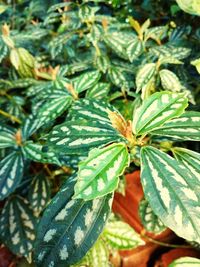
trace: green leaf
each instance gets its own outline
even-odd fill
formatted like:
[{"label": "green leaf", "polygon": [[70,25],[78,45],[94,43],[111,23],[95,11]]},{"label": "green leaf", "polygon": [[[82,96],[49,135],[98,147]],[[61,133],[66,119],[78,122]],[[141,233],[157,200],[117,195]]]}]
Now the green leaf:
[{"label": "green leaf", "polygon": [[78,178],[77,182],[75,186],[75,193],[74,198],[83,198],[84,200],[88,200],[103,196],[113,191],[117,188],[119,180],[119,176],[122,175],[125,169],[129,164],[129,155],[125,144],[121,143],[115,143],[111,145],[101,149],[96,148],[91,151],[87,159],[83,161],[79,165]]},{"label": "green leaf", "polygon": [[42,175],[37,175],[33,180],[30,187],[28,194],[28,196],[29,202],[34,212],[34,214],[38,216],[41,213],[48,203],[50,199],[50,185],[48,180],[46,176]]},{"label": "green leaf", "polygon": [[187,13],[194,15],[200,16],[200,1],[198,0],[189,0],[191,1],[183,0],[176,0],[177,3],[182,10]]},{"label": "green leaf", "polygon": [[33,143],[32,141],[28,141],[23,145],[22,150],[24,154],[25,158],[27,158],[34,161],[44,163],[48,163],[53,164],[60,165],[60,163],[58,159],[58,157],[54,151],[48,151],[46,152],[42,151],[43,147],[42,145],[37,143]]},{"label": "green leaf", "polygon": [[179,236],[190,241],[200,242],[200,218],[199,214],[200,206],[199,207],[200,199],[199,193],[200,187],[200,181],[180,163],[165,153],[158,150],[158,149],[148,146],[142,148],[141,152],[142,168],[141,179],[146,199],[148,200],[152,208],[155,213],[165,225],[171,229]]},{"label": "green leaf", "polygon": [[1,226],[0,237],[4,244],[15,254],[20,255],[25,257],[29,260],[31,260],[31,256],[35,239],[36,218],[33,215],[33,213],[29,206],[28,201],[18,196],[14,196],[8,200],[3,209],[0,218]]},{"label": "green leaf", "polygon": [[161,59],[163,57],[173,57],[179,60],[181,60],[188,57],[190,55],[191,51],[191,49],[183,47],[179,47],[169,46],[161,45],[163,46],[157,46],[150,49],[151,52]]},{"label": "green leaf", "polygon": [[200,58],[197,59],[192,61],[191,60],[191,64],[195,66],[197,71],[198,71],[199,75],[200,73]]},{"label": "green leaf", "polygon": [[157,128],[162,126],[165,123],[173,118],[180,116],[184,111],[188,104],[187,98],[183,94],[179,93],[163,92],[157,92],[152,95],[144,101],[140,108],[138,109],[134,115],[133,124],[133,131],[136,135],[140,135],[145,134],[152,131]]},{"label": "green leaf", "polygon": [[104,41],[107,45],[107,46],[111,48],[113,52],[117,54],[120,57],[124,59],[128,59],[127,53],[126,50],[127,45],[126,40],[120,38],[119,36],[119,32],[114,32],[109,34],[108,34],[104,36]]},{"label": "green leaf", "polygon": [[91,88],[87,90],[86,97],[91,98],[98,99],[102,99],[107,97],[110,89],[110,84],[108,83],[102,83],[98,82],[96,85]]},{"label": "green leaf", "polygon": [[112,247],[120,250],[127,249],[131,249],[136,248],[139,246],[145,245],[145,243],[140,237],[138,233],[136,233],[134,229],[126,223],[121,221],[112,221],[114,222],[110,222],[107,224],[103,233],[103,238],[106,238],[106,240]]},{"label": "green leaf", "polygon": [[54,149],[59,152],[63,152],[69,154],[79,154],[86,153],[92,148],[97,147],[111,143],[115,141],[124,141],[125,143],[125,138],[111,126],[108,124],[106,122],[104,126],[97,121],[86,121],[78,119],[80,120],[70,121],[66,122],[53,128],[53,131],[49,134],[48,139],[48,145]]},{"label": "green leaf", "polygon": [[14,134],[6,131],[1,131],[0,129],[0,148],[2,148],[11,147],[16,145],[16,141],[15,136]]},{"label": "green leaf", "polygon": [[187,111],[178,118],[176,118],[170,121],[165,123],[160,129],[154,130],[150,133],[153,135],[160,135],[164,136],[171,137],[177,140],[183,140],[200,141],[200,112],[191,111]]},{"label": "green leaf", "polygon": [[166,90],[177,92],[180,92],[181,88],[181,84],[179,79],[176,75],[176,74],[166,69],[164,69],[159,72],[159,73],[161,81],[162,87]]},{"label": "green leaf", "polygon": [[38,122],[38,124],[37,129],[45,124],[47,124],[55,119],[59,116],[71,105],[72,101],[72,97],[70,96],[65,96],[67,97],[62,97],[53,99],[47,102],[38,110],[36,119]]},{"label": "green leaf", "polygon": [[102,198],[96,199],[92,201],[84,201],[79,199],[77,200],[71,199],[74,192],[74,184],[76,180],[72,177],[67,180],[62,188],[52,200],[50,204],[44,213],[38,228],[35,250],[35,260],[38,267],[55,266],[65,266],[67,267],[79,261],[93,245],[102,231],[110,212],[112,201],[112,195],[108,195]]},{"label": "green leaf", "polygon": [[172,151],[177,160],[182,164],[195,176],[200,180],[200,153],[198,153],[188,149],[178,147],[174,147]]},{"label": "green leaf", "polygon": [[195,258],[191,257],[182,257],[178,259],[177,259],[171,263],[170,263],[169,267],[194,267],[192,266],[196,267],[200,266],[200,259]]},{"label": "green leaf", "polygon": [[159,218],[153,211],[147,200],[144,199],[140,201],[139,208],[139,214],[142,224],[145,228],[146,231],[151,232],[157,234],[159,234],[165,230],[166,228],[165,226]]},{"label": "green leaf", "polygon": [[8,155],[3,159],[0,162],[0,200],[4,199],[5,198],[15,190],[16,188],[20,183],[23,176],[24,162],[23,156],[20,152],[14,151]]},{"label": "green leaf", "polygon": [[140,56],[140,55],[143,51],[143,45],[141,41],[137,38],[134,39],[128,44],[127,49],[127,54],[129,58],[130,62],[132,62]]},{"label": "green leaf", "polygon": [[74,88],[77,93],[80,93],[97,84],[98,80],[100,79],[101,75],[99,71],[89,71],[91,72],[87,72],[73,79],[72,82]]},{"label": "green leaf", "polygon": [[109,78],[113,84],[120,88],[124,87],[128,87],[128,85],[126,77],[122,71],[118,68],[114,66],[111,66],[108,70],[108,74]]},{"label": "green leaf", "polygon": [[137,93],[141,90],[145,90],[145,89],[148,85],[148,84],[152,82],[152,78],[153,80],[156,73],[156,64],[154,63],[149,63],[147,64],[146,64],[140,68],[136,75],[136,89],[137,87],[136,93]]},{"label": "green leaf", "polygon": [[106,73],[106,72],[109,67],[110,63],[108,57],[105,55],[99,55],[101,56],[97,56],[95,60],[95,63],[98,69],[104,73]]}]

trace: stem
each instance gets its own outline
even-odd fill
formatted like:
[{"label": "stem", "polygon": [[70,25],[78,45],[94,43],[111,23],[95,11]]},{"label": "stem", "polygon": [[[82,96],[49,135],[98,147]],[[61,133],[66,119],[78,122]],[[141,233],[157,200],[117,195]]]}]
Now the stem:
[{"label": "stem", "polygon": [[12,120],[13,121],[14,121],[20,124],[22,123],[21,120],[14,116],[0,109],[0,114]]},{"label": "stem", "polygon": [[166,243],[159,241],[156,240],[144,234],[141,234],[142,238],[143,237],[152,243],[157,244],[161,246],[176,248],[191,248],[191,246],[187,245],[172,244]]}]

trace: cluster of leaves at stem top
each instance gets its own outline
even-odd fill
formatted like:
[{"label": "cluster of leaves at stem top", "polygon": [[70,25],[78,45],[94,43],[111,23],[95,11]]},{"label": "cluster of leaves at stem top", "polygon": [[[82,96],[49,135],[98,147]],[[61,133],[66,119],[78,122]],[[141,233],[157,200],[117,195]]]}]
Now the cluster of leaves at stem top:
[{"label": "cluster of leaves at stem top", "polygon": [[[76,266],[83,264],[91,266],[109,266],[109,251],[115,249],[127,249],[143,245],[144,241],[128,226],[120,221],[109,219],[114,193],[123,181],[122,176],[136,168],[141,168],[141,180],[145,196],[138,209],[145,229],[158,234],[168,227],[181,237],[189,241],[200,243],[200,175],[200,158],[198,141],[200,141],[200,101],[198,97],[200,77],[199,51],[200,31],[191,15],[199,15],[199,9],[195,8],[199,0],[194,0],[189,4],[181,0],[168,2],[161,6],[160,2],[146,1],[116,1],[47,1],[33,0],[31,1],[16,1],[12,4],[6,2],[0,5],[1,27],[0,46],[0,199],[2,206],[0,213],[0,240],[15,254],[43,267]],[[178,266],[182,263],[193,261],[188,258],[184,258],[174,262],[171,266]],[[184,25],[189,17],[190,25]]]}]

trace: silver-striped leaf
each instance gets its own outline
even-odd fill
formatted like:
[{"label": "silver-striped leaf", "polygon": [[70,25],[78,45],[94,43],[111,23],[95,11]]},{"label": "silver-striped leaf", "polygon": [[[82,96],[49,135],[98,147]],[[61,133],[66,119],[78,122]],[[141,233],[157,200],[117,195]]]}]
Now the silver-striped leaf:
[{"label": "silver-striped leaf", "polygon": [[70,177],[65,183],[61,189],[52,200],[51,202],[45,211],[38,227],[35,249],[35,261],[38,267],[43,267],[50,266],[54,267],[59,266],[67,267],[77,262],[83,258],[87,252],[94,244],[101,233],[110,213],[113,196],[110,194],[102,198],[96,199],[92,201],[86,201],[79,199],[72,199],[74,192],[74,185],[76,181],[75,177]]},{"label": "silver-striped leaf", "polygon": [[4,244],[15,254],[26,257],[27,259],[31,261],[31,256],[35,239],[35,231],[37,224],[36,219],[33,214],[33,212],[30,207],[26,200],[18,196],[14,196],[8,200],[3,209],[0,218],[1,226],[0,237]]},{"label": "silver-striped leaf", "polygon": [[99,71],[89,71],[91,72],[86,72],[77,77],[72,80],[72,84],[74,89],[77,93],[80,93],[97,84],[98,80],[100,79],[101,75]]},{"label": "silver-striped leaf", "polygon": [[166,90],[172,91],[175,92],[180,92],[181,88],[182,87],[179,79],[176,74],[171,71],[167,70],[168,69],[164,69],[159,72],[159,73],[161,81],[162,87]]},{"label": "silver-striped leaf", "polygon": [[185,140],[196,141],[200,141],[200,112],[191,111],[187,111],[179,117],[165,123],[162,127],[163,128],[156,129],[151,132],[152,135],[160,135],[173,138],[177,140]]},{"label": "silver-striped leaf", "polygon": [[133,131],[136,135],[140,135],[145,134],[152,131],[157,128],[161,127],[165,123],[170,120],[181,115],[184,111],[188,104],[187,98],[181,93],[172,93],[167,91],[165,92],[159,92],[155,93],[145,100],[144,101],[140,108],[137,109],[134,115],[133,122]]},{"label": "silver-striped leaf", "polygon": [[143,92],[147,86],[148,88],[148,84],[151,83],[152,79],[154,79],[154,77],[156,73],[156,64],[154,63],[148,63],[146,64],[140,68],[136,75],[136,89],[137,87],[136,93],[137,93],[142,90]]},{"label": "silver-striped leaf", "polygon": [[42,145],[38,143],[33,143],[32,141],[28,141],[23,145],[22,149],[24,156],[29,159],[37,162],[54,164],[59,165],[60,165],[59,158],[58,160],[58,155],[53,151],[49,151],[45,152],[43,151],[43,147]]},{"label": "silver-striped leaf", "polygon": [[36,118],[38,126],[37,125],[37,129],[42,126],[46,124],[47,124],[55,119],[59,116],[71,105],[72,101],[72,97],[71,96],[68,96],[64,97],[56,98],[46,102],[42,107],[38,110]]},{"label": "silver-striped leaf", "polygon": [[129,156],[126,145],[122,143],[116,143],[100,149],[96,148],[90,151],[89,155],[86,160],[82,161],[79,165],[78,175],[78,179],[75,188],[75,193],[74,198],[82,198],[85,200],[90,200],[95,198],[104,196],[112,192],[117,188],[119,180],[119,176],[122,175],[126,167],[129,166]]},{"label": "silver-striped leaf", "polygon": [[200,259],[199,259],[192,257],[182,257],[178,259],[177,259],[171,263],[170,262],[169,267],[199,267],[200,265]]},{"label": "silver-striped leaf", "polygon": [[191,51],[191,49],[183,47],[166,46],[162,45],[163,46],[155,46],[149,50],[158,57],[173,57],[179,60],[181,60],[188,57],[190,55]]},{"label": "silver-striped leaf", "polygon": [[49,181],[47,177],[43,175],[37,175],[33,180],[31,184],[30,188],[28,192],[28,199],[31,206],[33,210],[35,215],[37,216],[41,213],[48,203],[50,199],[50,185]]},{"label": "silver-striped leaf", "polygon": [[3,159],[0,162],[0,200],[4,199],[14,191],[20,183],[23,176],[24,165],[24,161],[22,153],[18,151],[13,151]]},{"label": "silver-striped leaf", "polygon": [[155,213],[165,225],[174,231],[179,236],[186,239],[186,240],[200,242],[200,198],[199,194],[200,186],[200,181],[182,164],[165,153],[155,148],[148,146],[142,148],[141,153],[141,169],[142,167],[141,179],[146,199],[147,199]]},{"label": "silver-striped leaf", "polygon": [[108,83],[102,83],[98,82],[96,85],[87,90],[86,97],[90,98],[99,99],[103,99],[107,97],[110,89],[110,84]]},{"label": "silver-striped leaf", "polygon": [[128,84],[126,76],[125,76],[123,71],[121,69],[114,66],[111,66],[108,70],[108,74],[109,78],[113,84],[120,88],[124,87],[128,87]]},{"label": "silver-striped leaf", "polygon": [[59,152],[63,152],[67,154],[78,154],[87,153],[91,148],[98,147],[114,142],[118,142],[123,141],[125,142],[125,138],[111,126],[108,124],[103,125],[96,121],[85,121],[80,119],[73,121],[68,121],[64,123],[53,128],[52,132],[48,135],[48,145],[54,149]]},{"label": "silver-striped leaf", "polygon": [[95,63],[97,67],[99,70],[100,71],[104,73],[106,73],[107,69],[108,69],[110,64],[109,59],[106,55],[100,55],[95,58]]},{"label": "silver-striped leaf", "polygon": [[182,164],[200,181],[200,153],[192,151],[192,150],[187,149],[179,147],[174,147],[172,151],[177,160]]},{"label": "silver-striped leaf", "polygon": [[16,141],[14,133],[12,133],[5,131],[1,131],[0,129],[0,148],[5,148],[12,147],[16,145]]},{"label": "silver-striped leaf", "polygon": [[156,234],[160,234],[162,232],[166,229],[166,227],[159,218],[153,211],[147,200],[144,199],[140,201],[139,208],[139,214],[142,224],[144,227],[146,231],[151,232]]},{"label": "silver-striped leaf", "polygon": [[138,233],[136,233],[134,229],[126,223],[121,221],[110,221],[106,226],[103,233],[103,236],[110,245],[112,247],[119,250],[136,248],[140,246],[145,245],[145,243],[140,237]]},{"label": "silver-striped leaf", "polygon": [[130,62],[132,62],[136,59],[142,54],[143,50],[143,43],[138,38],[134,38],[129,44],[128,42],[127,50],[127,54],[129,58]]}]

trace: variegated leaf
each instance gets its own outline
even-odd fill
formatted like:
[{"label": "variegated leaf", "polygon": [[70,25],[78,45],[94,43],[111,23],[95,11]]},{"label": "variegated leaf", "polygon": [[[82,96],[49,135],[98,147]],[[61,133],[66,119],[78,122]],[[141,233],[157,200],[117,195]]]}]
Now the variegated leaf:
[{"label": "variegated leaf", "polygon": [[48,152],[43,151],[43,147],[41,144],[37,143],[33,143],[32,141],[28,141],[23,145],[22,150],[24,154],[25,158],[27,158],[34,161],[44,163],[49,163],[53,164],[60,165],[60,163],[58,159],[58,155],[53,151],[46,151]]},{"label": "variegated leaf", "polygon": [[181,88],[181,84],[179,79],[176,75],[176,74],[166,69],[164,69],[159,72],[159,73],[161,81],[162,87],[166,90],[178,92],[180,92]]},{"label": "variegated leaf", "polygon": [[127,49],[127,54],[128,56],[130,61],[132,62],[140,56],[140,55],[143,51],[143,43],[137,38],[134,39],[128,44]]},{"label": "variegated leaf", "polygon": [[8,155],[3,159],[0,162],[0,200],[1,200],[5,198],[15,190],[16,188],[20,183],[23,176],[24,164],[24,160],[22,154],[18,151],[14,151]]},{"label": "variegated leaf", "polygon": [[39,225],[35,249],[35,260],[38,267],[43,267],[50,266],[54,267],[59,266],[63,266],[67,267],[81,260],[86,253],[93,245],[102,231],[110,212],[113,196],[110,194],[102,198],[96,199],[92,201],[77,200],[71,199],[74,192],[74,184],[76,180],[72,177],[67,180],[62,188],[52,200],[48,207],[45,211]]},{"label": "variegated leaf", "polygon": [[178,118],[176,118],[170,121],[165,123],[162,127],[156,130],[156,129],[151,132],[152,135],[160,135],[164,136],[171,137],[177,140],[183,140],[200,141],[200,112],[191,111],[187,111]]},{"label": "variegated leaf", "polygon": [[107,97],[110,89],[110,84],[108,83],[99,83],[101,82],[98,83],[93,87],[87,90],[86,97],[90,98],[99,99],[103,99]]},{"label": "variegated leaf", "polygon": [[0,129],[0,148],[2,148],[11,147],[16,145],[16,141],[14,133],[12,133],[5,131],[1,131]]},{"label": "variegated leaf", "polygon": [[38,216],[41,213],[48,203],[50,199],[50,185],[48,180],[46,176],[42,175],[37,175],[33,180],[30,187],[28,194],[28,196],[29,202],[34,212],[34,214]]},{"label": "variegated leaf", "polygon": [[18,196],[14,196],[8,200],[3,209],[0,218],[1,227],[0,228],[0,237],[4,244],[15,254],[20,255],[25,257],[29,260],[31,260],[31,256],[35,239],[36,219],[34,216],[32,211],[29,206],[28,201]]},{"label": "variegated leaf", "polygon": [[181,60],[189,56],[191,52],[191,49],[183,47],[166,46],[162,45],[163,46],[155,46],[149,50],[158,57],[173,57],[179,60]]},{"label": "variegated leaf", "polygon": [[112,83],[118,87],[128,87],[128,84],[125,76],[123,72],[118,68],[114,66],[111,66],[108,70],[108,75]]},{"label": "variegated leaf", "polygon": [[179,236],[187,240],[200,242],[200,198],[199,194],[200,186],[200,182],[190,171],[177,161],[165,153],[158,150],[158,149],[148,146],[142,148],[141,155],[142,164],[141,162],[142,170],[141,179],[146,199],[147,199],[155,213],[165,225],[174,231]]},{"label": "variegated leaf", "polygon": [[140,135],[145,134],[161,126],[166,122],[172,119],[181,115],[184,111],[188,104],[187,98],[181,93],[172,93],[167,91],[165,92],[159,92],[155,93],[145,100],[139,109],[137,109],[134,115],[133,122],[133,131],[136,135]]},{"label": "variegated leaf", "polygon": [[[81,119],[73,121],[69,121],[55,127],[49,135],[48,140],[48,145],[54,149],[59,152],[63,152],[69,154],[79,154],[86,153],[92,148],[97,147],[111,143],[115,141],[124,141],[125,143],[125,138],[116,131],[113,127],[108,124],[103,125],[96,121],[90,121],[79,120]],[[95,116],[95,114],[92,115]]]},{"label": "variegated leaf", "polygon": [[38,123],[37,129],[38,128],[52,121],[62,114],[71,104],[72,102],[72,98],[71,96],[68,96],[64,97],[56,98],[47,102],[38,110],[36,119]]},{"label": "variegated leaf", "polygon": [[125,169],[129,164],[129,155],[125,144],[121,143],[115,143],[111,145],[101,149],[96,148],[91,151],[87,159],[83,161],[79,165],[78,178],[77,182],[75,186],[75,193],[74,198],[83,198],[84,200],[88,200],[103,196],[113,191],[117,188],[119,180],[119,176],[122,175]]},{"label": "variegated leaf", "polygon": [[182,164],[200,181],[200,153],[192,151],[192,150],[187,149],[179,147],[174,147],[172,151],[177,160]]},{"label": "variegated leaf", "polygon": [[200,16],[200,0],[189,0],[191,1],[183,0],[176,0],[177,3],[182,10],[187,13],[194,15]]},{"label": "variegated leaf", "polygon": [[139,208],[139,213],[142,224],[144,227],[146,231],[151,232],[157,234],[158,234],[162,232],[166,229],[166,227],[158,217],[153,211],[147,200],[144,199],[140,201]]},{"label": "variegated leaf", "polygon": [[140,90],[144,90],[152,80],[153,79],[155,74],[156,74],[156,64],[154,63],[150,63],[146,64],[140,68],[136,75],[136,88],[137,88],[136,92],[137,94]]},{"label": "variegated leaf", "polygon": [[192,257],[182,257],[178,259],[177,259],[171,263],[170,263],[169,267],[199,267],[200,265],[200,259],[199,259]]},{"label": "variegated leaf", "polygon": [[126,40],[120,38],[119,36],[119,32],[115,32],[108,34],[104,37],[104,41],[112,50],[115,53],[120,57],[124,59],[128,59],[128,56],[126,50],[127,45]]},{"label": "variegated leaf", "polygon": [[111,246],[112,247],[120,250],[124,249],[128,249],[137,248],[138,246],[145,245],[145,243],[140,237],[138,233],[136,233],[134,229],[126,223],[121,221],[112,221],[114,222],[110,222],[107,224],[103,233],[103,236],[106,240]]},{"label": "variegated leaf", "polygon": [[108,57],[105,55],[99,55],[101,56],[97,56],[95,60],[95,63],[98,69],[104,73],[106,73],[107,70],[110,64]]},{"label": "variegated leaf", "polygon": [[89,71],[91,72],[87,72],[73,79],[72,82],[74,88],[77,93],[80,93],[97,84],[98,80],[100,79],[101,75],[99,71]]},{"label": "variegated leaf", "polygon": [[112,124],[109,118],[109,115],[108,110],[111,111],[116,111],[113,106],[101,100],[87,99],[82,99],[80,100],[75,102],[70,109],[69,114],[69,119],[74,120],[72,121],[81,120],[92,121],[96,121],[104,127],[107,127],[107,125],[112,127]]}]

